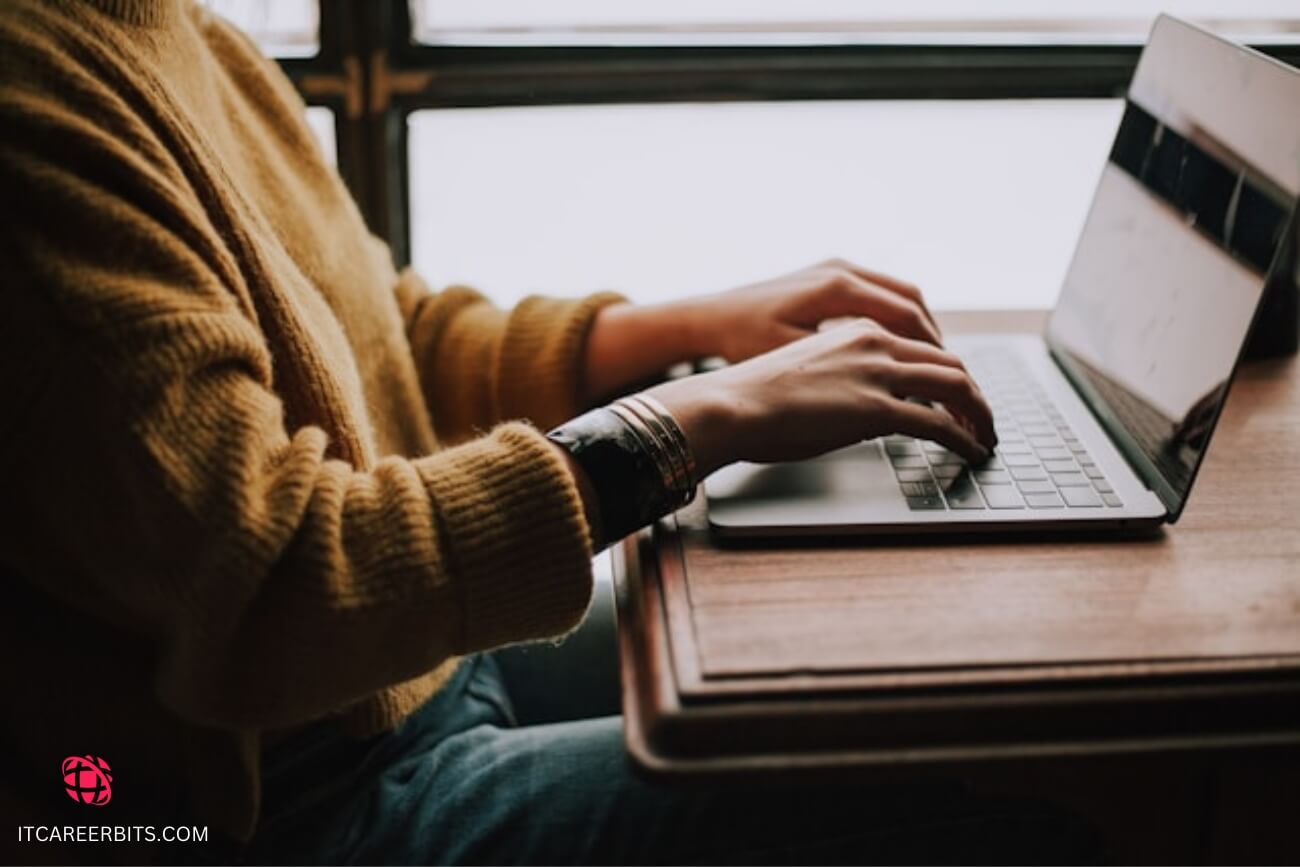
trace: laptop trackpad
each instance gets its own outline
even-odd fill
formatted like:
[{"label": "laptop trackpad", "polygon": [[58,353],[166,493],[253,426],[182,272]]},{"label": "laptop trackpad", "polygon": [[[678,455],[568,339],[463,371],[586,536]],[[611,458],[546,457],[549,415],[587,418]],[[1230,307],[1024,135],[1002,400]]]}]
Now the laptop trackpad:
[{"label": "laptop trackpad", "polygon": [[889,464],[884,458],[878,441],[869,441],[807,461],[769,465],[735,464],[718,471],[705,482],[713,523],[761,524],[765,522],[781,525],[846,521],[855,523],[882,518],[881,509],[891,513],[906,509]]}]

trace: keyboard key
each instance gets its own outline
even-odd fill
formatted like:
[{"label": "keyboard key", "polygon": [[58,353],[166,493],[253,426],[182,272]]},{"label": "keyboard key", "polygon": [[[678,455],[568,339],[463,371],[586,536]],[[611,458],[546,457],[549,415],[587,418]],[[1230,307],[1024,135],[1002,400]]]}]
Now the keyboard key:
[{"label": "keyboard key", "polygon": [[1014,479],[1018,481],[1037,480],[1047,480],[1048,476],[1046,472],[1041,466],[1035,465],[1036,466],[1016,467],[1014,466],[1010,468],[1010,473]]},{"label": "keyboard key", "polygon": [[1075,472],[1077,468],[1073,458],[1064,459],[1043,460],[1042,465],[1048,472],[1055,473]]},{"label": "keyboard key", "polygon": [[1054,447],[1060,447],[1063,441],[1058,437],[1054,435],[1033,435],[1028,438],[1029,444],[1035,448]]},{"label": "keyboard key", "polygon": [[919,455],[905,455],[903,456],[891,456],[891,461],[895,469],[922,469],[927,467],[927,463],[925,459]]},{"label": "keyboard key", "polygon": [[1086,476],[1078,472],[1059,472],[1050,474],[1052,479],[1058,487],[1087,487],[1091,491],[1089,481]]},{"label": "keyboard key", "polygon": [[1087,456],[1086,448],[1079,440],[1067,440],[1066,441],[1067,448],[1072,452],[1078,456]]},{"label": "keyboard key", "polygon": [[1002,460],[1009,467],[1034,467],[1039,466],[1039,462],[1037,458],[1031,455],[1009,454],[1004,454]]},{"label": "keyboard key", "polygon": [[1055,430],[1052,426],[1045,424],[1036,424],[1032,425],[1026,425],[1022,427],[1023,432],[1030,437],[1037,436],[1055,436]]},{"label": "keyboard key", "polygon": [[949,464],[932,467],[933,476],[940,481],[953,479],[960,475],[966,468],[957,464]]},{"label": "keyboard key", "polygon": [[1083,473],[1089,478],[1098,480],[1100,479],[1104,479],[1104,473],[1096,466],[1091,464],[1083,465],[1081,461]]},{"label": "keyboard key", "polygon": [[1029,444],[1021,442],[1013,442],[1009,443],[1000,441],[997,447],[997,452],[1005,455],[1018,454],[1028,455],[1034,452]]},{"label": "keyboard key", "polygon": [[1109,482],[1102,478],[1098,478],[1093,481],[1093,487],[1100,493],[1113,493],[1113,489]]},{"label": "keyboard key", "polygon": [[931,478],[929,471],[925,469],[896,469],[896,475],[899,483],[929,482]]},{"label": "keyboard key", "polygon": [[1110,507],[1122,507],[1123,504],[1120,498],[1114,493],[1103,493],[1102,498],[1105,504]]},{"label": "keyboard key", "polygon": [[910,496],[906,498],[909,509],[914,511],[935,510],[945,510],[943,500],[937,496]]},{"label": "keyboard key", "polygon": [[1008,485],[1012,481],[1009,475],[1005,470],[979,469],[974,471],[975,480],[982,486],[987,485]]},{"label": "keyboard key", "polygon": [[1060,508],[1064,506],[1064,502],[1058,493],[1031,494],[1026,494],[1025,499],[1028,505],[1033,508]]},{"label": "keyboard key", "polygon": [[965,463],[963,458],[956,454],[945,449],[942,453],[928,452],[927,457],[931,465],[960,465]]},{"label": "keyboard key", "polygon": [[1100,507],[1102,502],[1098,494],[1089,487],[1064,487],[1060,491],[1067,504],[1072,507]]},{"label": "keyboard key", "polygon": [[926,441],[923,447],[925,452],[930,453],[947,453],[949,450],[944,446],[938,443]]},{"label": "keyboard key", "polygon": [[1037,450],[1038,457],[1043,460],[1073,460],[1072,454],[1068,449],[1061,447],[1042,447]]},{"label": "keyboard key", "polygon": [[923,482],[904,482],[899,485],[904,495],[908,497],[937,497],[939,494],[939,490],[936,484],[930,480]]},{"label": "keyboard key", "polygon": [[896,456],[920,454],[920,446],[914,441],[910,442],[886,442],[886,450],[889,455]]},{"label": "keyboard key", "polygon": [[1024,506],[1020,496],[1011,485],[991,485],[981,489],[985,499],[991,509],[1018,509]]},{"label": "keyboard key", "polygon": [[944,492],[950,509],[984,509],[984,504],[978,489],[971,481],[967,475],[954,480]]},{"label": "keyboard key", "polygon": [[1026,480],[1017,482],[1017,486],[1021,492],[1026,494],[1053,493],[1056,491],[1056,486],[1045,478],[1040,480]]}]

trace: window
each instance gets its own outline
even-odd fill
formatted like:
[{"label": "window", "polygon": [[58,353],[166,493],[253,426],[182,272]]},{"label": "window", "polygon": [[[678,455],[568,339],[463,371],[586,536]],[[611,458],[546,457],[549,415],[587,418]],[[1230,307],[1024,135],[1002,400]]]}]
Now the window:
[{"label": "window", "polygon": [[319,48],[319,8],[316,0],[201,0],[207,7],[236,24],[257,42],[268,56],[279,58],[309,57],[316,54]]},{"label": "window", "polygon": [[316,137],[329,164],[337,166],[337,153],[335,119],[334,112],[329,108],[318,106],[308,106],[306,114],[306,119]]},{"label": "window", "polygon": [[1300,30],[1300,14],[1293,0],[1240,0],[1231,4],[1216,0],[991,0],[977,4],[968,0],[911,0],[904,2],[849,0],[671,0],[613,3],[596,0],[550,0],[544,4],[527,0],[413,0],[416,39],[433,44],[676,44],[717,40],[776,43],[881,42],[918,39],[952,41],[1141,41],[1155,15],[1166,12],[1206,23],[1222,33],[1256,41],[1293,39]]},{"label": "window", "polygon": [[722,288],[837,253],[915,279],[940,307],[1046,305],[1053,298],[1118,117],[1118,104],[1156,11],[1192,17],[1289,62],[1300,62],[1300,8],[1291,0],[667,0],[613,3],[590,0],[203,0],[247,28],[280,62],[312,107],[309,118],[375,232],[388,238],[399,261],[412,261],[435,283],[470,281],[507,303],[531,291],[575,293],[615,287],[645,301]]},{"label": "window", "polygon": [[1048,307],[1056,294],[1122,109],[1119,100],[932,101],[687,104],[443,110],[418,112],[410,120],[412,251],[415,266],[434,283],[468,282],[508,304],[531,292],[568,294],[613,288],[645,303],[730,287],[840,255],[916,281],[937,308]]},{"label": "window", "polygon": [[920,282],[936,307],[1047,306],[1053,301],[1119,116],[1119,100],[1155,14],[1166,9],[1284,54],[1300,41],[1300,8],[1288,0],[1067,0],[867,2],[852,0],[661,0],[657,2],[412,0],[409,19],[415,44],[402,56],[406,66],[441,67],[439,76],[411,106],[406,130],[410,180],[406,192],[411,260],[436,283],[471,282],[506,304],[529,292],[574,293],[612,287],[646,302],[730,286],[838,254]]}]

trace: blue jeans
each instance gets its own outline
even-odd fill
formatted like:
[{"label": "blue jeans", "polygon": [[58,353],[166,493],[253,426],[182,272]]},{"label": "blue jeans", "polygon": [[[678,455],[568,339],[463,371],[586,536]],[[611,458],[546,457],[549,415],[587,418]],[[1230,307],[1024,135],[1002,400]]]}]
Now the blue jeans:
[{"label": "blue jeans", "polygon": [[[612,647],[612,631],[597,638],[586,628],[559,650],[544,646],[467,657],[450,683],[394,731],[366,741],[342,739],[324,724],[270,753],[264,761],[265,798],[262,824],[247,857],[252,862],[331,863],[486,863],[513,864],[986,862],[1055,863],[1094,861],[1101,856],[1092,834],[1072,818],[1044,807],[979,800],[958,784],[924,783],[878,787],[687,788],[651,783],[638,776],[626,759],[617,707],[617,676]],[[552,666],[553,660],[573,655],[574,645],[591,664]]]}]

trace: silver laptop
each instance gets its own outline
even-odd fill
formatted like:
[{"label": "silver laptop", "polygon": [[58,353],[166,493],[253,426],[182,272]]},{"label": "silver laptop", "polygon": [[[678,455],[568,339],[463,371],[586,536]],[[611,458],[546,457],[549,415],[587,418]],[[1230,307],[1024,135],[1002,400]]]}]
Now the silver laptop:
[{"label": "silver laptop", "polygon": [[947,346],[962,357],[994,408],[999,444],[989,463],[973,467],[939,445],[902,436],[871,440],[811,461],[772,465],[735,464],[706,481],[709,520],[716,534],[738,536],[1152,528],[1176,520],[1184,507],[1267,284],[1297,290],[1297,200],[1300,196],[1300,72],[1171,17],[1159,17],[1137,67],[1113,146],[1060,294],[1043,335],[978,335],[953,338]]}]

